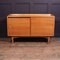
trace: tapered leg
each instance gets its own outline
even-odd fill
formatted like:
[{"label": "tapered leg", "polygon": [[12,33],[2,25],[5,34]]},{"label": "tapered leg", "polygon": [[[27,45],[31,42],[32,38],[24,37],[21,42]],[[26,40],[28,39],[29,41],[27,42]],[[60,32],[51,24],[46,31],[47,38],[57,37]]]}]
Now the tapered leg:
[{"label": "tapered leg", "polygon": [[14,43],[14,37],[12,37],[12,43]]},{"label": "tapered leg", "polygon": [[50,37],[48,37],[48,43],[50,43]]}]

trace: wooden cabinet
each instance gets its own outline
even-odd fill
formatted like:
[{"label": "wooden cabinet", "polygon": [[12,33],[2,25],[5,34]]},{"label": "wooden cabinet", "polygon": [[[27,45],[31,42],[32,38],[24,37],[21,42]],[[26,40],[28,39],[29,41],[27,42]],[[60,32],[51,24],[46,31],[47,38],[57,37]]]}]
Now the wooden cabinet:
[{"label": "wooden cabinet", "polygon": [[12,43],[14,41],[13,38],[16,37],[29,37],[27,36],[32,37],[39,37],[39,36],[43,37],[47,37],[48,39],[48,43],[50,40],[50,36],[54,36],[55,20],[55,16],[54,16],[50,14],[9,14],[7,17],[7,35],[12,37]]}]

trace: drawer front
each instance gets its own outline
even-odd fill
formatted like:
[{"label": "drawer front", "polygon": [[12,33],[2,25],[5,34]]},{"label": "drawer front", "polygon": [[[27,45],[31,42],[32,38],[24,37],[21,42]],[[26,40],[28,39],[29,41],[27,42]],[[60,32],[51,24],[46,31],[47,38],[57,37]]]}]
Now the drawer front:
[{"label": "drawer front", "polygon": [[8,36],[29,36],[30,34],[30,19],[28,18],[8,18],[7,21],[7,26]]},{"label": "drawer front", "polygon": [[31,36],[53,36],[54,34],[54,18],[31,18]]}]

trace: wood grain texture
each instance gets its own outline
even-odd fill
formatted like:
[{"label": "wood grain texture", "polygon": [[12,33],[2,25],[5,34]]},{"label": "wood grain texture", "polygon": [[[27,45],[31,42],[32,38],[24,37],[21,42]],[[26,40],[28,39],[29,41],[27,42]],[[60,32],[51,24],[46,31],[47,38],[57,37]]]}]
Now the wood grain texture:
[{"label": "wood grain texture", "polygon": [[54,18],[49,18],[51,17],[47,18],[43,18],[45,17],[41,18],[31,18],[31,36],[54,36]]},{"label": "wood grain texture", "polygon": [[9,36],[29,36],[30,34],[30,19],[28,18],[8,18],[7,23],[8,27],[7,25],[8,35]]}]

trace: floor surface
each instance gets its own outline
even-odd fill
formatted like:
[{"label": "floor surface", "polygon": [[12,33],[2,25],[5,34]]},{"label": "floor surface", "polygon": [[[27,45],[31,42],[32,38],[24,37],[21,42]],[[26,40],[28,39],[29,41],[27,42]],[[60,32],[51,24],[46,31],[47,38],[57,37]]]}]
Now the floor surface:
[{"label": "floor surface", "polygon": [[48,45],[47,42],[18,42],[14,41],[16,42],[12,44],[10,41],[4,40],[5,41],[1,40],[0,41],[0,60],[60,60],[60,38],[51,38],[51,41]]}]

